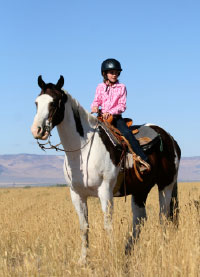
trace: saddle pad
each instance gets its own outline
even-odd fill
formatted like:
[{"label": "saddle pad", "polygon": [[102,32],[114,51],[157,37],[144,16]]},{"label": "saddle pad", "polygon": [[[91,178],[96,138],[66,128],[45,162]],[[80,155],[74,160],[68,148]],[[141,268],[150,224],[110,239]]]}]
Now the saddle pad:
[{"label": "saddle pad", "polygon": [[97,129],[100,134],[101,132],[101,128],[103,129],[112,143],[115,147],[120,146],[121,146],[121,141],[118,140],[118,139],[111,131],[103,122],[99,121],[99,125]]}]

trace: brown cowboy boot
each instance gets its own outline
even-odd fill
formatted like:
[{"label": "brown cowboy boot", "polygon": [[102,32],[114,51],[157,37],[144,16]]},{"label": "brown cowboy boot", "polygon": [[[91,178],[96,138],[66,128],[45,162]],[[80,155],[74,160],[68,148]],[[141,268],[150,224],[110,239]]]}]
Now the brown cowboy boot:
[{"label": "brown cowboy boot", "polygon": [[136,154],[133,150],[128,140],[123,136],[121,136],[128,146],[129,149],[133,156],[133,160],[136,161],[136,166],[138,170],[141,174],[149,172],[151,169],[151,168],[150,164],[144,161],[140,156],[136,155]]}]

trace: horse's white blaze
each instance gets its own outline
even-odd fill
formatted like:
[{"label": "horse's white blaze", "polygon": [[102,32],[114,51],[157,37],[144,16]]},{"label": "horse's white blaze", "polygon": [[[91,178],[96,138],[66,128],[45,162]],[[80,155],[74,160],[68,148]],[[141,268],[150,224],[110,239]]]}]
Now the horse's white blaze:
[{"label": "horse's white blaze", "polygon": [[[37,112],[34,118],[34,120],[33,124],[31,128],[32,133],[34,137],[34,138],[47,139],[48,135],[47,131],[44,136],[41,136],[41,134],[48,118],[49,114],[49,103],[53,101],[53,98],[50,96],[45,94],[40,96],[36,98],[37,108]],[[40,132],[38,132],[38,130],[40,127]]]}]

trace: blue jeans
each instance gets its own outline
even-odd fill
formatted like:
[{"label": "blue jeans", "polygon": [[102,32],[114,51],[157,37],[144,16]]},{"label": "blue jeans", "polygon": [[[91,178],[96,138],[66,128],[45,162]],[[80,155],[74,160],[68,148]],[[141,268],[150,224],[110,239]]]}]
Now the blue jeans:
[{"label": "blue jeans", "polygon": [[113,117],[113,121],[112,123],[122,134],[129,142],[134,152],[139,156],[145,161],[148,161],[148,159],[147,157],[142,150],[139,144],[139,143],[131,131],[126,124],[124,120],[121,115],[114,115]]}]

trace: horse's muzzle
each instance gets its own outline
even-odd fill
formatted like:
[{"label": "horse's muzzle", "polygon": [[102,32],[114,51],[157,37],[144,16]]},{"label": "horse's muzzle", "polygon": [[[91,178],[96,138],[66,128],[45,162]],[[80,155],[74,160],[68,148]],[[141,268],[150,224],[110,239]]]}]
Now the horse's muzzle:
[{"label": "horse's muzzle", "polygon": [[48,137],[50,133],[50,127],[48,126],[44,126],[44,128],[40,127],[42,126],[37,126],[33,124],[31,128],[31,130],[32,134],[35,139],[46,140]]}]

